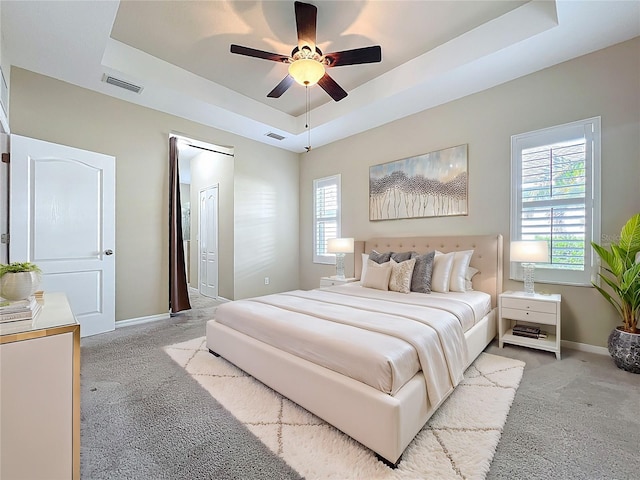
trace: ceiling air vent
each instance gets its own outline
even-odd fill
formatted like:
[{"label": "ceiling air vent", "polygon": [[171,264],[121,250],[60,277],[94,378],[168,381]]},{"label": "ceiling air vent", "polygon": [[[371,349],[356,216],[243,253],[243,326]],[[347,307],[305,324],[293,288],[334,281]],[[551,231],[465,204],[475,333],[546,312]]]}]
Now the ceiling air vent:
[{"label": "ceiling air vent", "polygon": [[107,83],[136,93],[140,93],[143,89],[143,87],[130,83],[112,76],[104,74],[102,80]]},{"label": "ceiling air vent", "polygon": [[268,132],[270,133],[265,134],[266,136],[280,141],[284,139],[285,137],[273,132]]}]

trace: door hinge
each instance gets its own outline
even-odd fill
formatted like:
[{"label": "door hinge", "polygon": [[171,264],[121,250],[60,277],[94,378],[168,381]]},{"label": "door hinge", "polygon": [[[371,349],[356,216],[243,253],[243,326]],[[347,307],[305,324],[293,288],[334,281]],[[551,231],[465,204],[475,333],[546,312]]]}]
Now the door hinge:
[{"label": "door hinge", "polygon": [[0,243],[5,244],[9,244],[10,238],[10,234],[6,233],[0,235]]},{"label": "door hinge", "polygon": [[1,157],[2,163],[10,163],[10,154],[8,153],[2,153]]}]

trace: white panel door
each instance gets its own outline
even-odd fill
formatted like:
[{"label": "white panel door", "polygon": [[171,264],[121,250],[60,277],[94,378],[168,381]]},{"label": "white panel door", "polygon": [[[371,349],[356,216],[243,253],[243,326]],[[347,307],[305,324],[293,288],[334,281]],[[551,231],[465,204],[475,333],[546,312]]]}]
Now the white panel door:
[{"label": "white panel door", "polygon": [[15,135],[11,135],[10,186],[10,236],[9,261],[29,261],[38,264],[43,272],[42,289],[49,292],[60,291],[66,293],[73,311],[81,326],[81,335],[86,336],[113,330],[115,325],[115,158],[110,156]]},{"label": "white panel door", "polygon": [[218,186],[213,186],[200,191],[199,233],[200,239],[199,245],[200,251],[199,285],[199,290],[202,295],[216,298],[218,294]]}]

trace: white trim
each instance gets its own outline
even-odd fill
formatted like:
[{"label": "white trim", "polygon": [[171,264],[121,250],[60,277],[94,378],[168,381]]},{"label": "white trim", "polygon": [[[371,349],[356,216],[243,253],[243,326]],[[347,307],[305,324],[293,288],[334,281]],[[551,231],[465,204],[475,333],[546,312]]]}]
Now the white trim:
[{"label": "white trim", "polygon": [[[134,318],[117,321],[115,323],[115,328],[118,328],[136,325],[153,322],[172,318],[169,312],[166,313]],[[230,300],[219,296],[214,299],[224,303],[232,301]],[[190,286],[190,288],[197,292],[197,290]]]},{"label": "white trim", "polygon": [[602,347],[588,344],[562,340],[561,343],[562,347],[580,351],[598,354],[603,355],[609,355],[608,349],[606,347]]},{"label": "white trim", "polygon": [[336,259],[335,254],[327,254],[322,255],[317,253],[317,232],[318,218],[317,193],[319,186],[328,185],[336,185],[336,236],[332,238],[341,238],[341,174],[335,174],[328,176],[313,180],[313,208],[312,235],[313,263],[332,265],[336,265]]},{"label": "white trim", "polygon": [[[522,151],[534,147],[550,145],[584,137],[585,149],[585,158],[586,190],[584,195],[586,232],[584,255],[584,270],[566,270],[549,265],[542,265],[537,269],[536,278],[541,283],[561,284],[592,287],[592,282],[597,281],[598,265],[598,257],[590,246],[591,241],[600,241],[601,227],[601,176],[601,119],[599,116],[511,136],[511,196],[510,219],[510,241],[522,240],[522,228],[521,213],[523,208],[522,197]],[[523,281],[523,266],[516,262],[510,262],[509,279]],[[563,201],[559,199],[538,202],[541,208],[563,205]]]},{"label": "white trim", "polygon": [[133,318],[119,321],[115,321],[115,329],[119,328],[124,327],[148,323],[160,320],[165,320],[170,318],[170,314],[168,312],[164,314],[158,314],[149,316]]},{"label": "white trim", "polygon": [[176,132],[172,132],[169,134],[169,138],[176,137],[178,140],[178,144],[182,143],[184,145],[190,145],[193,147],[205,150],[223,154],[234,157],[234,147],[229,147],[208,142],[201,141],[185,135]]}]

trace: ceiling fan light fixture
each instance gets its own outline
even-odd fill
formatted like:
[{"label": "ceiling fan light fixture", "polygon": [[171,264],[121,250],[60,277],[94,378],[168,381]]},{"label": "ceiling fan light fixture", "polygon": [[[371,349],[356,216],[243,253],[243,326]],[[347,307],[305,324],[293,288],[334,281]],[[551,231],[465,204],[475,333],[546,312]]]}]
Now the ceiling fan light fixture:
[{"label": "ceiling fan light fixture", "polygon": [[323,64],[314,59],[302,58],[291,63],[288,70],[289,74],[298,84],[305,86],[311,86],[316,84],[325,74],[325,68]]}]

